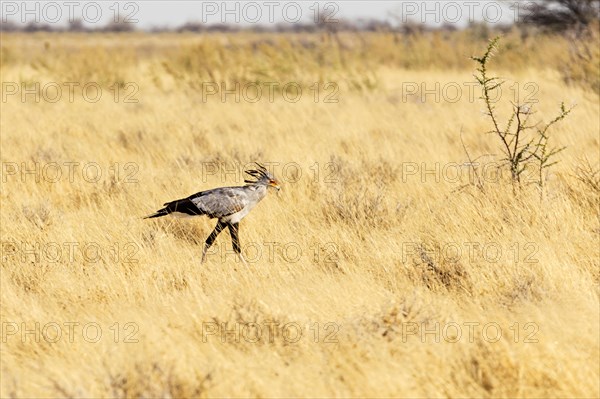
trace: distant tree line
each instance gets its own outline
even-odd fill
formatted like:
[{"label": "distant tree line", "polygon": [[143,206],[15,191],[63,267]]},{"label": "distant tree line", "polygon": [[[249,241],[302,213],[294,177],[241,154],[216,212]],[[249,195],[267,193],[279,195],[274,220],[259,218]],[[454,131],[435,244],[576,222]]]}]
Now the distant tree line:
[{"label": "distant tree line", "polygon": [[2,22],[0,20],[0,31],[9,32],[129,32],[135,30],[134,25],[120,21],[121,22],[112,22],[104,26],[97,28],[86,27],[81,19],[75,19],[66,26],[51,25],[46,23],[40,23],[32,22],[25,24],[18,24],[12,21]]},{"label": "distant tree line", "polygon": [[[226,24],[208,24],[189,22],[181,26],[173,28],[152,28],[151,32],[234,32],[239,31],[272,32],[367,31],[392,31],[411,34],[434,29],[449,31],[458,29],[455,25],[445,24],[440,27],[436,28],[410,21],[400,24],[394,25],[387,21],[374,20],[349,21],[340,19],[336,22],[329,22],[323,21],[300,24],[287,24],[283,23],[272,26],[255,25],[251,26],[245,26]],[[526,26],[534,26],[553,31],[578,30],[600,20],[600,0],[538,0],[521,3],[525,9],[521,20],[517,25]],[[9,32],[36,32],[40,31],[53,32],[128,32],[136,30],[135,25],[123,21],[113,22],[98,28],[85,26],[81,20],[74,20],[66,26],[60,26],[38,23],[19,24],[9,21],[0,23],[0,31]]]}]

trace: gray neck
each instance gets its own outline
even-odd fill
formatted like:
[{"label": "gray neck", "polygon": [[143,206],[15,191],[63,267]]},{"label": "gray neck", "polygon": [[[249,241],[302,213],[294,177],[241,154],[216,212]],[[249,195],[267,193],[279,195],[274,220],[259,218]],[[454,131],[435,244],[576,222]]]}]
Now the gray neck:
[{"label": "gray neck", "polygon": [[265,197],[267,193],[267,186],[263,184],[259,183],[253,183],[255,184],[250,184],[245,186],[246,190],[249,194],[250,196],[254,198],[258,201],[262,200]]}]

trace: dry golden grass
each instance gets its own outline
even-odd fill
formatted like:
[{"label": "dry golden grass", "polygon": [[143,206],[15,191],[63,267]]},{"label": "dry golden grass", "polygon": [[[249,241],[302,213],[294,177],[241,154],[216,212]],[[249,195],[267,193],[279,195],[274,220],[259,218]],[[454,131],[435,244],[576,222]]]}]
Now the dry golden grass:
[{"label": "dry golden grass", "polygon": [[[482,51],[485,41],[460,32],[435,44],[425,36],[412,39],[420,44],[402,59],[407,44],[392,37],[344,36],[333,45],[327,37],[230,36],[146,35],[3,35],[2,82],[25,82],[99,82],[104,94],[98,103],[85,102],[77,89],[72,103],[66,94],[56,104],[12,95],[2,102],[1,316],[2,326],[0,396],[5,397],[343,397],[599,397],[599,192],[578,178],[586,158],[597,168],[599,147],[599,96],[581,84],[567,84],[555,54],[568,54],[568,40],[531,36],[523,43],[511,32],[507,53],[497,61],[498,73],[519,83],[534,82],[539,88],[536,118],[547,121],[554,117],[560,101],[578,103],[572,114],[552,131],[555,144],[568,146],[549,175],[543,202],[533,184],[514,194],[505,178],[488,178],[483,193],[470,183],[466,166],[455,180],[456,165],[466,161],[459,133],[472,156],[500,154],[493,137],[481,134],[489,128],[480,103],[469,101],[466,88],[456,103],[402,95],[403,84],[473,82],[468,56]],[[208,174],[203,167],[277,161],[274,171],[285,184],[279,195],[272,193],[241,223],[241,239],[251,261],[246,269],[225,252],[231,248],[228,233],[222,233],[206,265],[200,265],[201,244],[215,222],[207,220],[141,220],[164,202],[216,186],[241,184],[240,176]],[[300,82],[305,90],[300,101],[290,104],[277,95],[274,102],[221,101],[217,95],[203,102],[200,82],[208,80],[234,82]],[[339,83],[338,103],[315,102],[307,87],[316,81]],[[114,102],[110,88],[113,83],[136,83],[138,103]],[[239,326],[241,336],[206,335],[210,328],[221,323],[229,329]],[[261,325],[263,336],[256,343],[244,325],[252,322]],[[270,341],[267,323],[287,324],[288,337],[278,328]],[[22,161],[28,169],[37,164],[41,179],[21,174]],[[81,329],[96,322],[103,334],[95,343],[95,328]],[[363,55],[355,49],[366,41],[373,48]],[[103,174],[96,183],[92,181],[94,162]],[[23,328],[37,330],[49,336],[23,335]],[[301,328],[302,336],[294,343],[292,326]],[[66,162],[78,162],[71,180]],[[53,344],[56,324],[63,334]],[[68,335],[70,322],[75,322],[73,340]],[[295,162],[301,177],[288,167]],[[63,175],[55,179],[57,162]]]}]

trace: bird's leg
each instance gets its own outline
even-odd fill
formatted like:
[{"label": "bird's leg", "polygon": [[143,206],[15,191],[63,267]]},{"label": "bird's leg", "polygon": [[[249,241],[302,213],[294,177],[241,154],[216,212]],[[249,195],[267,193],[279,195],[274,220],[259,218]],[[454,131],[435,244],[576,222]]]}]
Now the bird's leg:
[{"label": "bird's leg", "polygon": [[239,228],[239,223],[229,223],[228,225],[230,232],[232,240],[233,249],[234,251],[238,256],[242,262],[243,264],[247,266],[247,264],[241,253],[241,249],[239,241],[239,234],[238,236]]},{"label": "bird's leg", "polygon": [[201,263],[204,263],[206,259],[206,253],[207,251],[212,245],[219,234],[225,227],[226,225],[220,221],[219,221],[214,229],[206,240],[205,243],[203,250]]}]

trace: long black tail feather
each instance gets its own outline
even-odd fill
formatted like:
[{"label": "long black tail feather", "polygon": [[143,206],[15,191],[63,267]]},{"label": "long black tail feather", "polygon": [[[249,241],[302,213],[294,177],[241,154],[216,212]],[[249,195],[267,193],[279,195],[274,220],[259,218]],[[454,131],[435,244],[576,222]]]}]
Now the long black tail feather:
[{"label": "long black tail feather", "polygon": [[167,210],[167,208],[163,208],[152,214],[144,217],[143,219],[155,218],[165,216],[169,214],[170,213],[172,213]]},{"label": "long black tail feather", "polygon": [[144,217],[144,219],[162,217],[170,214],[176,212],[191,216],[202,215],[204,214],[190,199],[186,198],[166,203],[165,202],[165,207],[148,216]]}]

